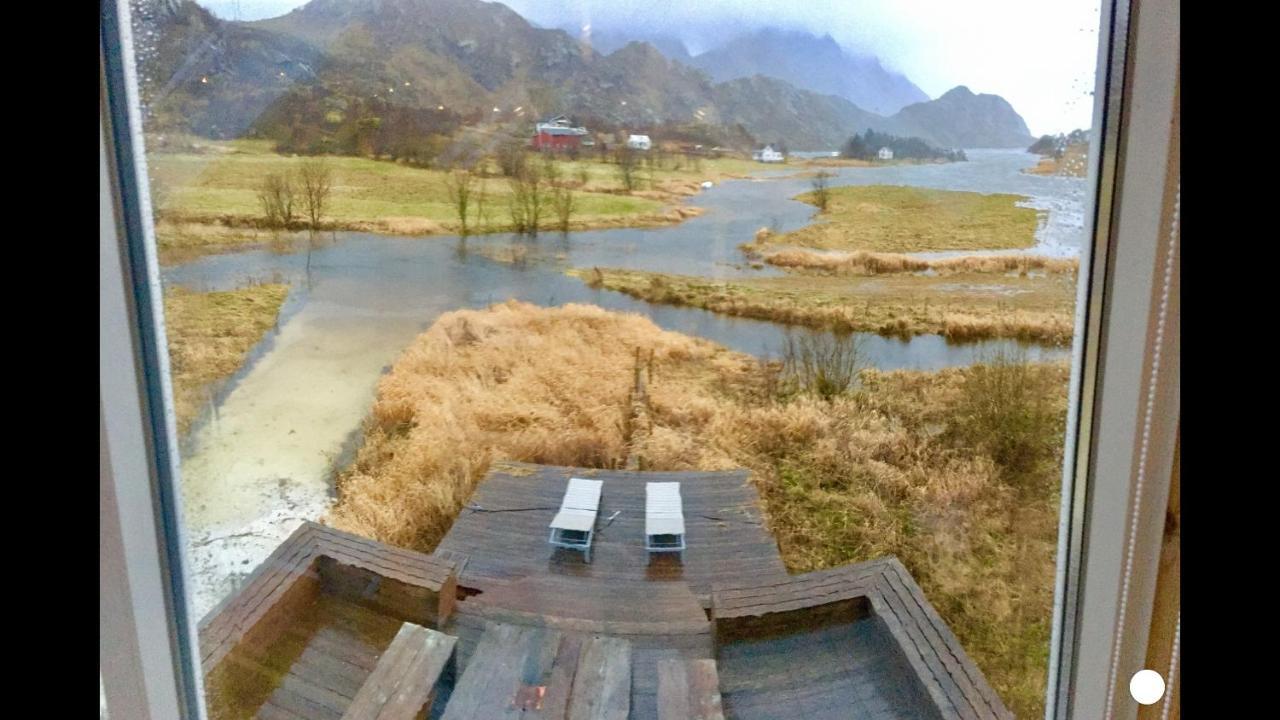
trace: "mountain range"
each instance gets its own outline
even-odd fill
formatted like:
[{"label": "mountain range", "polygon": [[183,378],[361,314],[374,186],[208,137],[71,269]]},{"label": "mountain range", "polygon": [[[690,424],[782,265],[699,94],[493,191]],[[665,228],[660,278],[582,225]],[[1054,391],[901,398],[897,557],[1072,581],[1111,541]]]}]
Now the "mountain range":
[{"label": "mountain range", "polygon": [[1000,96],[975,94],[961,86],[932,101],[904,76],[885,70],[876,59],[849,54],[831,39],[780,31],[762,31],[692,57],[679,40],[659,38],[647,43],[618,36],[593,37],[589,46],[561,29],[536,27],[502,3],[473,0],[315,0],[280,17],[250,22],[222,21],[190,0],[146,0],[134,3],[135,36],[158,39],[138,50],[144,105],[153,128],[178,128],[218,138],[251,134],[340,145],[363,133],[415,137],[482,122],[527,123],[543,115],[569,114],[592,126],[637,130],[676,127],[708,139],[752,137],[763,142],[783,141],[790,149],[835,149],[853,133],[868,130],[920,137],[944,147],[1027,147],[1033,139],[1021,117]]},{"label": "mountain range", "polygon": [[856,56],[846,51],[828,35],[819,39],[807,33],[766,28],[740,37],[690,59],[691,64],[707,73],[714,81],[721,82],[761,75],[785,81],[798,88],[825,95],[832,95],[846,99],[860,108],[881,115],[890,115],[913,103],[927,102],[930,98],[904,75],[886,71],[875,57]]}]

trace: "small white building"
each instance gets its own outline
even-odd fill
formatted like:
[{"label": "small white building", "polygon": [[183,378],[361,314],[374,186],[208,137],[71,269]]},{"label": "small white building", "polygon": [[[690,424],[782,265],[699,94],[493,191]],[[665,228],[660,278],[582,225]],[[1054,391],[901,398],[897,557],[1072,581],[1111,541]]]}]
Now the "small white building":
[{"label": "small white building", "polygon": [[893,151],[887,147],[883,147],[879,149],[877,155],[878,159],[883,160],[892,160],[894,156]]},{"label": "small white building", "polygon": [[625,145],[630,149],[639,150],[649,150],[651,147],[651,140],[648,135],[634,134],[630,134]]},{"label": "small white building", "polygon": [[753,158],[757,162],[771,163],[784,162],[784,154],[774,149],[770,144],[752,154]]}]

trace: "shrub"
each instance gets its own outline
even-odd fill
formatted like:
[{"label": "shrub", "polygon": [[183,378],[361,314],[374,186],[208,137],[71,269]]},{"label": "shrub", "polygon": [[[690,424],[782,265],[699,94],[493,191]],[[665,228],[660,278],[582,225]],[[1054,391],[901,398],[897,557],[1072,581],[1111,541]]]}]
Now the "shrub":
[{"label": "shrub", "polygon": [[786,339],[782,371],[783,380],[780,386],[785,394],[811,394],[828,401],[845,394],[856,385],[859,374],[864,367],[861,339],[853,333],[840,334],[829,332],[811,333],[788,334]]},{"label": "shrub", "polygon": [[506,177],[515,177],[521,174],[528,164],[526,143],[514,138],[505,141],[498,149],[497,156],[500,173]]},{"label": "shrub", "polygon": [[273,228],[287,228],[292,224],[294,216],[294,206],[295,202],[293,185],[287,174],[270,173],[265,176],[261,187],[258,193],[258,198],[264,214],[264,221],[267,226]]},{"label": "shrub", "polygon": [[1049,401],[1050,388],[1039,370],[1030,364],[1023,351],[997,351],[984,358],[970,370],[961,386],[961,392],[950,433],[954,441],[990,456],[1005,472],[1006,478],[1017,484],[1060,446],[1062,430],[1057,413],[1051,409]]},{"label": "shrub", "polygon": [[826,171],[818,171],[811,180],[813,204],[817,206],[820,212],[826,212],[828,208],[830,200],[830,189],[829,184],[830,178],[834,177],[834,174]]},{"label": "shrub", "polygon": [[459,219],[461,235],[465,236],[469,234],[468,219],[468,209],[472,202],[472,197],[474,193],[474,177],[470,172],[460,169],[455,169],[445,176],[445,184],[450,203]]}]

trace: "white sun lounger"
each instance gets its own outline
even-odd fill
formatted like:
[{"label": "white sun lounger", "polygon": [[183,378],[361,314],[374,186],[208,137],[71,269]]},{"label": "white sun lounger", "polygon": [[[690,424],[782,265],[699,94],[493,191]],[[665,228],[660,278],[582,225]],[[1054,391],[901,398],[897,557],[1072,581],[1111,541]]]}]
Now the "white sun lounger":
[{"label": "white sun lounger", "polygon": [[646,549],[650,554],[657,552],[677,552],[682,563],[685,546],[685,530],[679,482],[648,482],[646,486],[645,529]]},{"label": "white sun lounger", "polygon": [[551,529],[549,543],[554,546],[584,551],[585,561],[590,562],[592,538],[602,490],[603,481],[575,478],[570,478],[559,511],[550,524]]}]

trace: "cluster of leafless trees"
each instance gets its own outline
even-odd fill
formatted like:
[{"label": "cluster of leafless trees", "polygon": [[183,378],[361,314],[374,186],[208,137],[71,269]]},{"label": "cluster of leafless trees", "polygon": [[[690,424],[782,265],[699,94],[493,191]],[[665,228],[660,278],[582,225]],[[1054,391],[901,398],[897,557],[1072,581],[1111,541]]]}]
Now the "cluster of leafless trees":
[{"label": "cluster of leafless trees", "polygon": [[320,229],[321,219],[328,205],[332,186],[332,171],[325,158],[309,158],[301,163],[296,173],[270,173],[264,177],[258,193],[258,199],[263,211],[264,225],[274,229],[291,229],[299,222],[305,222],[312,231]]},{"label": "cluster of leafless trees", "polygon": [[510,187],[509,210],[513,229],[520,233],[536,235],[547,204],[546,190],[547,186],[545,175],[536,164],[524,162],[519,172],[507,179]]},{"label": "cluster of leafless trees", "polygon": [[[510,191],[506,201],[512,229],[516,232],[533,235],[545,227],[547,217],[553,218],[557,229],[566,233],[578,206],[572,181],[566,179],[560,167],[549,158],[539,162],[527,153],[504,147],[498,154],[499,171],[505,176]],[[446,176],[446,190],[463,235],[470,234],[475,228],[490,225],[487,213],[487,183],[482,174],[466,169],[455,169]],[[580,169],[577,179],[579,188],[587,183],[586,169]]]}]

